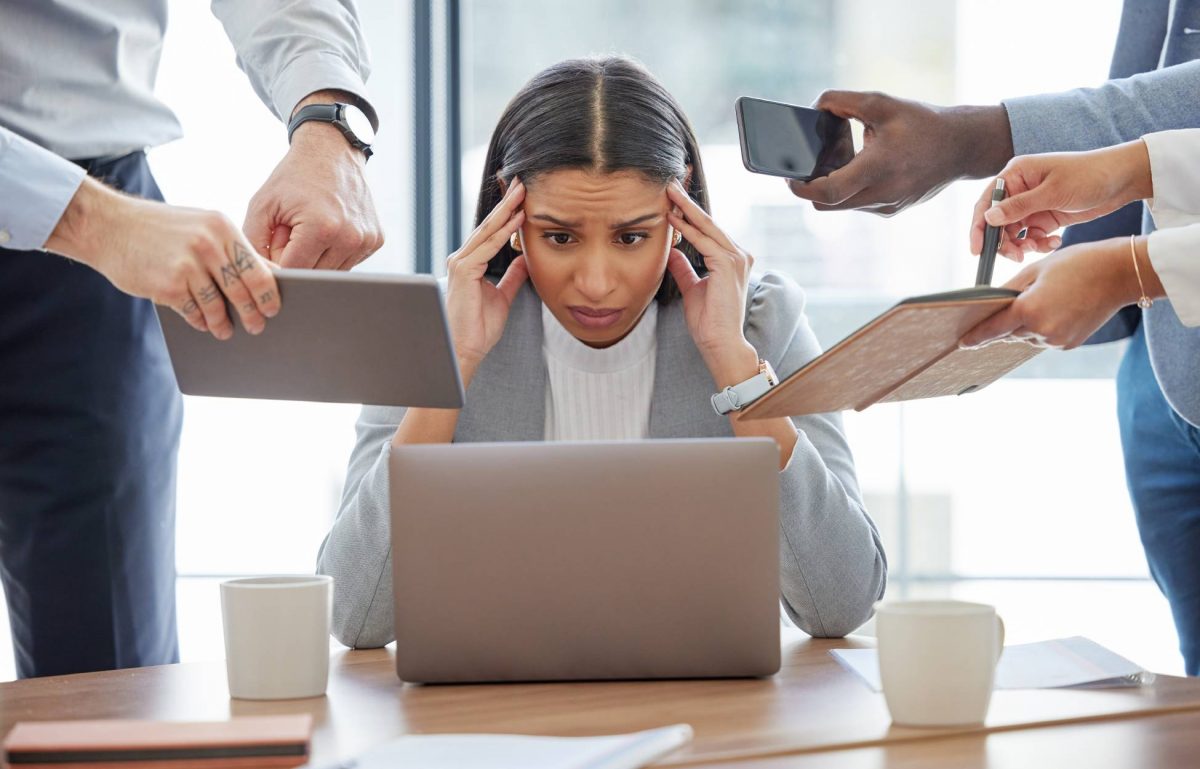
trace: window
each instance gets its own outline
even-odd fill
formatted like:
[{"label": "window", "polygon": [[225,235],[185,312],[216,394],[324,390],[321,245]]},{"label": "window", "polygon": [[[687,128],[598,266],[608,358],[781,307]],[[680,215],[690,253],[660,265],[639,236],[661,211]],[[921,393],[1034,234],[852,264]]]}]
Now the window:
[{"label": "window", "polygon": [[[358,0],[373,59],[370,87],[383,125],[368,175],[389,242],[363,268],[374,271],[440,270],[446,254],[470,231],[485,144],[507,99],[534,73],[561,58],[620,51],[641,59],[680,100],[699,134],[717,221],[756,256],[759,267],[787,272],[807,288],[811,323],[826,346],[901,297],[968,285],[976,268],[965,247],[969,212],[983,182],[957,183],[933,200],[889,220],[858,213],[819,213],[791,196],[781,180],[747,174],[741,165],[733,113],[734,98],[746,94],[807,105],[826,86],[878,90],[937,103],[993,103],[1006,96],[1099,83],[1105,76],[1120,9],[1119,0],[1007,1],[931,0],[917,5],[874,0],[501,0]],[[1122,349],[1111,346],[1068,353],[1046,353],[1004,381],[967,398],[879,406],[845,418],[867,504],[885,536],[892,572],[889,596],[951,595],[998,604],[1014,641],[1083,633],[1161,672],[1182,671],[1167,605],[1148,578],[1124,485],[1111,379]],[[228,575],[309,571],[337,505],[353,436],[354,406],[188,398],[180,459],[178,537],[180,651],[185,661],[223,657],[217,579]],[[169,201],[223,211],[240,225],[248,201],[287,147],[283,129],[251,92],[219,24],[203,4],[173,0],[158,90],[180,116],[187,138],[153,151],[150,160]],[[1031,18],[1054,45],[1016,51],[1002,40],[1029,41]],[[13,676],[9,646],[0,642],[0,679]],[[997,283],[1016,271],[1000,264]]]},{"label": "window", "polygon": [[[956,183],[936,198],[891,219],[859,213],[821,213],[793,197],[779,179],[748,174],[741,165],[732,103],[743,94],[807,105],[825,88],[878,90],[938,104],[995,103],[1004,97],[1097,84],[1106,77],[1121,5],[1117,0],[1046,3],[1022,0],[999,5],[978,0],[936,0],[916,5],[869,0],[664,0],[652,4],[630,0],[461,0],[462,234],[469,233],[487,140],[500,113],[513,94],[538,70],[564,58],[621,51],[641,60],[682,103],[700,139],[715,219],[756,257],[756,267],[788,273],[807,289],[810,321],[824,344],[831,344],[903,296],[969,286],[976,268],[965,243],[971,208],[985,181]],[[868,506],[885,536],[891,565],[890,597],[956,596],[997,603],[1015,641],[1084,633],[1164,672],[1182,670],[1167,604],[1149,580],[1124,485],[1112,377],[1124,348],[1110,345],[1067,353],[1045,353],[1012,376],[971,397],[879,406],[845,417]],[[1040,30],[1053,30],[1055,44],[1017,55],[999,41],[1028,39],[1032,17]],[[997,266],[997,285],[1016,273],[1014,265]]]}]

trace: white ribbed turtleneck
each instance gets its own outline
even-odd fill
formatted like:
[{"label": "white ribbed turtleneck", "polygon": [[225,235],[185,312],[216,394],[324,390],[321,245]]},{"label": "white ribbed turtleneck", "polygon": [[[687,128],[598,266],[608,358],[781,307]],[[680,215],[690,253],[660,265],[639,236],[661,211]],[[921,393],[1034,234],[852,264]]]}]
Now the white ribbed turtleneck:
[{"label": "white ribbed turtleneck", "polygon": [[652,301],[635,327],[623,340],[607,348],[597,349],[584,344],[564,328],[544,304],[542,308],[544,351],[548,372],[545,433],[545,440],[627,440],[648,438],[650,404],[655,375],[657,302]]}]

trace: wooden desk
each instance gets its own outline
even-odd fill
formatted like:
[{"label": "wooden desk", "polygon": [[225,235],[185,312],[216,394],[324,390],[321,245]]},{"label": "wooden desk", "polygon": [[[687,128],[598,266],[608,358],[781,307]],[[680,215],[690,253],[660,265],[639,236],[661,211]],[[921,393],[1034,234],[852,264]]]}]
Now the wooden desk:
[{"label": "wooden desk", "polygon": [[334,656],[327,698],[278,702],[251,702],[228,699],[223,663],[201,663],[0,683],[0,733],[19,720],[127,717],[190,720],[222,719],[238,715],[308,712],[316,719],[312,758],[318,764],[347,758],[387,739],[404,733],[483,732],[584,735],[630,731],[681,722],[692,724],[697,736],[691,747],[664,762],[671,765],[750,766],[759,769],[818,766],[803,756],[818,752],[841,763],[823,763],[819,766],[908,766],[929,750],[948,751],[961,761],[963,751],[984,761],[979,766],[1019,766],[988,763],[995,746],[1021,746],[1062,742],[1064,755],[1075,755],[1077,734],[1120,735],[1128,728],[1188,732],[1193,748],[1199,742],[1183,724],[1200,722],[1200,680],[1160,676],[1154,685],[1131,690],[997,691],[986,726],[962,729],[892,729],[882,695],[872,692],[828,656],[829,649],[868,646],[861,640],[815,641],[797,633],[785,635],[784,668],[775,678],[762,680],[544,684],[472,686],[403,686],[395,677],[390,650],[339,653]]}]

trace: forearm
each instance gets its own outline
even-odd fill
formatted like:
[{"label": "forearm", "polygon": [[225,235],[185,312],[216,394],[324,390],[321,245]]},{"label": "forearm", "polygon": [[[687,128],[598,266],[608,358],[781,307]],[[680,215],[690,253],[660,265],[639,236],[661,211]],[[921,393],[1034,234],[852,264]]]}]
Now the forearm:
[{"label": "forearm", "polygon": [[1101,87],[1007,99],[1004,103],[1010,119],[1013,148],[1020,155],[1062,151],[1085,151],[1133,140],[1149,133],[1172,129],[1192,127],[1200,123],[1200,102],[1194,97],[1200,85],[1200,60],[1105,83]]},{"label": "forearm", "polygon": [[948,174],[951,179],[977,179],[997,175],[1014,155],[1012,133],[1007,111],[1003,105],[961,106],[943,108],[942,113],[949,129],[949,137],[947,157],[952,166]]},{"label": "forearm", "polygon": [[125,237],[128,224],[121,221],[123,204],[133,202],[132,198],[126,198],[119,193],[90,178],[84,178],[44,245],[46,249],[99,269],[103,256],[114,251],[113,239]]},{"label": "forearm", "polygon": [[[757,375],[760,356],[753,346],[743,340],[739,340],[726,349],[712,351],[706,357],[718,391],[736,385]],[[796,444],[797,432],[791,420],[783,418],[760,420],[741,420],[739,412],[733,411],[728,416],[733,433],[738,437],[767,437],[776,441],[780,454],[779,466],[781,470],[787,466]]]},{"label": "forearm", "polygon": [[780,475],[781,533],[780,549],[781,591],[786,614],[805,632],[818,637],[840,637],[851,632],[868,619],[875,601],[882,597],[886,584],[886,561],[878,532],[864,510],[856,490],[842,481],[834,467],[852,474],[852,463],[846,449],[844,458],[836,444],[825,449],[834,453],[827,457],[812,442],[823,440],[832,425],[814,423],[832,418],[824,415],[806,418],[813,428],[799,434],[792,460]]},{"label": "forearm", "polygon": [[[407,410],[392,439],[392,444],[396,446],[413,444],[452,443],[461,411],[457,409],[411,408]],[[465,392],[468,388],[479,363],[459,359],[458,364]]]}]

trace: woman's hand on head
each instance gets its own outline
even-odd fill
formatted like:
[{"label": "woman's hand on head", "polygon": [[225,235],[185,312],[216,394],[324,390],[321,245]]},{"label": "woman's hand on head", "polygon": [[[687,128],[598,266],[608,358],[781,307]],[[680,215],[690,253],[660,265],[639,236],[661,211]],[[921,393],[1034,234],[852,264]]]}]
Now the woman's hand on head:
[{"label": "woman's hand on head", "polygon": [[503,198],[466,241],[448,260],[447,316],[465,386],[479,364],[501,337],[506,323],[510,307],[519,289],[529,276],[524,256],[520,256],[511,263],[499,283],[494,285],[485,277],[488,264],[524,222],[525,214],[521,207],[525,196],[525,186],[518,180],[514,180]]},{"label": "woman's hand on head", "polygon": [[745,338],[743,328],[748,283],[753,257],[730,239],[698,204],[690,198],[679,183],[672,181],[666,190],[673,207],[668,214],[668,222],[703,255],[708,274],[701,278],[681,250],[673,247],[668,260],[668,268],[682,293],[685,315],[691,335],[719,387],[736,384],[754,375],[757,370],[758,354]]},{"label": "woman's hand on head", "polygon": [[[991,202],[993,183],[988,185],[975,205],[970,232],[971,253],[978,254],[982,248],[985,225],[1002,226],[1006,230],[998,253],[1019,262],[1027,251],[1045,252],[1059,248],[1062,239],[1052,234],[1063,226],[1091,220],[1110,213],[1130,202],[1152,196],[1148,154],[1142,141],[1137,141],[1089,152],[1060,153],[1020,156],[1011,160],[997,177],[1005,180],[1006,198],[993,206]],[[1017,237],[1023,228],[1027,232],[1024,238]]]}]

